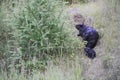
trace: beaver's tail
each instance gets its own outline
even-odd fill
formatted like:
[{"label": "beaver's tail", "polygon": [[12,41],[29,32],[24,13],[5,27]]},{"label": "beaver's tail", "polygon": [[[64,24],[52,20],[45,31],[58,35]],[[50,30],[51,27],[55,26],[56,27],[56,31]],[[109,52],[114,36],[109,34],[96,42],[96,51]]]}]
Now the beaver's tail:
[{"label": "beaver's tail", "polygon": [[92,49],[88,47],[87,47],[83,50],[85,50],[86,54],[89,58],[94,59],[96,56],[96,52]]}]

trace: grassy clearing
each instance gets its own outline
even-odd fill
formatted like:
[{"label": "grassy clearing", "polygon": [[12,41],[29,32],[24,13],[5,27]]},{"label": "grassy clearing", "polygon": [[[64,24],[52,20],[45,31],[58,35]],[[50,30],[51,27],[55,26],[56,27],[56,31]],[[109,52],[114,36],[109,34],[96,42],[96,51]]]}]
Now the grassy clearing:
[{"label": "grassy clearing", "polygon": [[[90,14],[94,21],[94,26],[100,33],[103,37],[101,38],[100,43],[101,43],[100,45],[96,47],[97,57],[97,58],[90,62],[90,65],[88,65],[86,71],[84,73],[84,77],[89,80],[89,79],[93,80],[118,80],[116,79],[120,76],[119,71],[120,60],[119,59],[120,55],[119,54],[119,44],[120,46],[118,39],[119,41],[119,29],[120,31],[119,24],[119,20],[120,22],[119,16],[120,18],[119,14],[119,10],[120,8],[117,6],[119,6],[119,2],[118,0],[112,1],[113,0],[109,1],[105,0],[106,1],[97,1],[99,2],[95,4],[97,5],[96,7],[100,10],[96,11],[95,9],[95,14]],[[93,11],[95,7],[89,7],[90,10]],[[87,65],[86,63],[83,64]],[[88,12],[87,15],[89,14]],[[92,8],[93,10],[91,10]],[[99,79],[98,78],[99,76]]]},{"label": "grassy clearing", "polygon": [[[100,45],[98,45],[95,49],[97,53],[97,58],[91,61],[90,60],[85,58],[81,59],[82,63],[86,66],[83,68],[83,77],[87,80],[92,79],[90,80],[115,80],[120,76],[119,71],[120,60],[119,59],[120,55],[119,54],[119,28],[119,20],[120,22],[119,15],[119,2],[118,0],[114,1],[110,1],[104,0],[106,1],[101,1],[99,0],[99,1],[86,4],[81,4],[71,5],[68,9],[68,13],[72,14],[72,15],[77,12],[78,12],[86,16],[87,21],[86,22],[87,25],[93,25],[99,32],[102,37],[100,40]],[[89,20],[90,19],[92,20]],[[99,76],[99,79],[98,78]]]}]

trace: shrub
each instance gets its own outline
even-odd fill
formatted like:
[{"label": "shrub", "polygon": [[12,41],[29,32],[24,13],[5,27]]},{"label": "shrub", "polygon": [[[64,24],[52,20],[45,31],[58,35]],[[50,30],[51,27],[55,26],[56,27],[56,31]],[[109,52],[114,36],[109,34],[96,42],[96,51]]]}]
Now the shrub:
[{"label": "shrub", "polygon": [[[63,17],[62,12],[64,8],[64,2],[63,2],[56,0],[36,0],[30,1],[32,0],[26,0],[28,1],[23,1],[15,2],[14,0],[14,5],[11,10],[12,11],[9,20],[8,24],[12,27],[12,31],[10,34],[12,35],[12,39],[9,39],[8,42],[8,58],[8,62],[13,62],[18,65],[15,66],[21,66],[21,62],[19,61],[23,61],[24,65],[32,69],[33,68],[44,68],[46,64],[46,60],[53,56],[54,55],[62,55],[66,53],[72,53],[79,47],[80,49],[81,45],[80,43],[79,45],[78,39],[76,42],[69,34],[70,32],[64,26],[65,19]],[[13,66],[15,64],[13,64],[9,66]],[[35,63],[34,61],[35,58]],[[25,64],[24,62],[25,60]]]},{"label": "shrub", "polygon": [[[15,12],[12,26],[13,25],[15,29],[15,32],[13,33],[15,37],[16,37],[19,43],[19,48],[20,46],[23,53],[23,55],[35,55],[44,53],[44,52],[48,54],[48,53],[52,53],[49,51],[54,51],[58,49],[56,48],[64,47],[65,42],[67,37],[65,36],[67,36],[63,28],[63,22],[60,21],[61,12],[59,11],[57,11],[60,14],[56,15],[56,9],[55,11],[55,9],[56,5],[60,6],[60,2],[59,4],[58,1],[46,0],[36,0],[32,1],[28,1],[24,7],[23,8],[21,7],[17,8],[19,9],[19,13]],[[16,35],[14,34],[18,34],[19,35]],[[23,9],[20,9],[21,8]],[[55,50],[52,50],[53,49]]]}]

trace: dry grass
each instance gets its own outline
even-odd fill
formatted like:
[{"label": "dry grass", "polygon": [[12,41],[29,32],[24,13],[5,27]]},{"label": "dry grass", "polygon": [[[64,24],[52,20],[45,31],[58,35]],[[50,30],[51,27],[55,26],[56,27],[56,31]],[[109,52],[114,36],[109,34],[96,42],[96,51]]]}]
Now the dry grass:
[{"label": "dry grass", "polygon": [[[68,13],[70,13],[70,15],[74,15],[77,11],[78,12],[84,15],[86,18],[87,19],[86,24],[91,26],[92,25],[97,29],[102,37],[100,40],[100,45],[95,48],[95,49],[97,53],[97,57],[93,60],[89,60],[88,58],[84,58],[80,60],[82,61],[84,67],[83,70],[83,76],[85,79],[86,80],[117,80],[118,77],[119,79],[120,74],[117,72],[120,72],[119,68],[120,64],[119,56],[120,58],[119,51],[119,45],[120,45],[118,40],[119,40],[119,23],[120,25],[119,20],[119,9],[118,5],[120,4],[115,5],[115,3],[113,0],[112,2],[102,1],[99,0],[99,1],[82,5],[73,5],[68,8]],[[117,10],[115,13],[115,6],[117,6],[116,9]],[[89,20],[90,17],[92,20],[92,22],[90,21]],[[77,31],[73,31],[73,33],[75,32]],[[72,22],[71,20],[70,24]]]}]

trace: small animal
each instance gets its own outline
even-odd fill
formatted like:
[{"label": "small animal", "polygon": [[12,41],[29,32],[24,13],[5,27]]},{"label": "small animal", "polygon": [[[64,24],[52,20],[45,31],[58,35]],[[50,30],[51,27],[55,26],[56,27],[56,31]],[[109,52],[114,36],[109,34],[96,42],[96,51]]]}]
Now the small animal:
[{"label": "small animal", "polygon": [[79,34],[76,36],[81,36],[83,40],[83,41],[87,41],[87,44],[85,45],[85,49],[84,49],[86,53],[86,54],[89,58],[94,59],[96,57],[96,53],[93,49],[96,45],[98,41],[99,37],[99,35],[97,31],[92,27],[87,26],[83,24],[84,25],[77,25],[75,26],[78,31],[79,31]]},{"label": "small animal", "polygon": [[[75,26],[76,28],[79,32],[80,33],[76,36],[81,36],[83,40],[83,41],[87,41],[87,45],[86,43],[84,50],[85,51],[87,56],[92,59],[94,59],[96,56],[96,52],[94,51],[94,47],[95,47],[97,43],[99,38],[99,34],[98,33],[93,27],[87,26],[84,24],[84,20],[85,21],[82,16],[83,15],[78,15],[78,14],[74,16],[74,19],[77,19],[73,21],[77,22],[77,24]],[[79,23],[80,19],[81,18],[82,18],[82,22]]]}]

